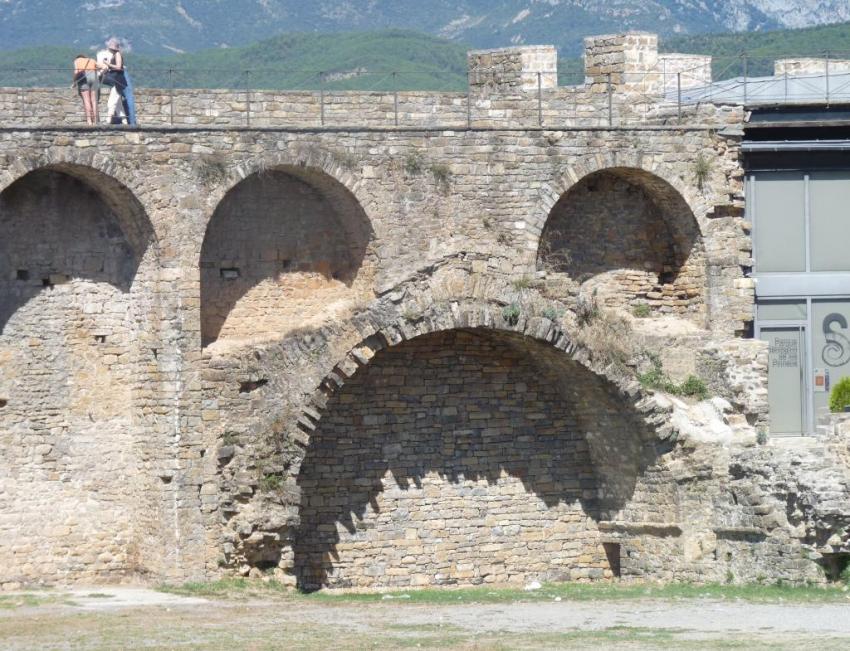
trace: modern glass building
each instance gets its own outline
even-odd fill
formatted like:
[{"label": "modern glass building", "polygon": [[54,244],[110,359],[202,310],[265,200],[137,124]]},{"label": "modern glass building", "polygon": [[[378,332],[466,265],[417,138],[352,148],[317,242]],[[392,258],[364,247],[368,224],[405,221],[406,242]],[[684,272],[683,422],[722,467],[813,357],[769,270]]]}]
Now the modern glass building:
[{"label": "modern glass building", "polygon": [[829,390],[842,377],[850,376],[850,108],[822,108],[793,107],[784,106],[754,110],[743,145],[746,174],[746,211],[752,226],[756,308],[754,334],[769,343],[769,400],[772,435],[797,435],[815,432],[820,418],[828,413]]}]

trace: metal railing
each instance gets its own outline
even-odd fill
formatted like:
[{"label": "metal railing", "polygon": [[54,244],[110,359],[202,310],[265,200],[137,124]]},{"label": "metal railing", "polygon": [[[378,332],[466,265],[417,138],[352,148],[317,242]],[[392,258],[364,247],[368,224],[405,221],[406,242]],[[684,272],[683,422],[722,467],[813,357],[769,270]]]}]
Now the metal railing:
[{"label": "metal railing", "polygon": [[[568,125],[623,126],[650,122],[691,119],[688,111],[702,104],[736,104],[747,105],[793,103],[827,104],[850,101],[850,52],[832,52],[815,55],[780,57],[794,62],[786,64],[779,75],[774,75],[775,58],[748,54],[697,62],[693,66],[670,65],[662,55],[659,66],[650,70],[633,70],[587,78],[583,69],[562,69],[557,73],[558,88],[548,88],[550,73],[537,73],[537,85],[511,97],[517,108],[513,113],[518,126],[554,127]],[[290,70],[283,67],[264,67],[261,71],[218,68],[128,67],[136,87],[144,93],[159,93],[167,114],[143,115],[145,124],[179,125],[187,122],[179,112],[191,106],[191,90],[206,89],[212,92],[204,101],[230,106],[234,114],[229,124],[290,126],[290,118],[269,119],[271,102],[309,102],[311,115],[300,122],[322,126],[339,125],[349,90],[359,94],[358,112],[369,113],[370,124],[392,127],[415,126],[412,116],[430,110],[429,125],[454,127],[492,124],[498,126],[510,121],[510,117],[498,118],[481,107],[477,91],[470,93],[465,75],[456,70],[444,75],[411,71],[371,71],[356,67],[350,70]],[[70,89],[70,69],[53,67],[0,68],[0,86],[7,92],[0,96],[0,125],[38,120],[49,108],[33,106],[45,98],[34,94],[45,88]],[[278,98],[277,93],[300,93],[299,97]],[[53,120],[58,123],[72,114],[70,109]]]}]

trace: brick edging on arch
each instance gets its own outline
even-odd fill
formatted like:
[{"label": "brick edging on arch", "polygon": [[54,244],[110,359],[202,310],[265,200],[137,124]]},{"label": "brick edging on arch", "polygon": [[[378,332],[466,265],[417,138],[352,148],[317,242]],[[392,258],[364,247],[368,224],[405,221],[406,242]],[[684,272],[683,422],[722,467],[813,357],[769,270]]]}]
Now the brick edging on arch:
[{"label": "brick edging on arch", "polygon": [[297,419],[294,439],[308,445],[310,436],[320,421],[328,399],[362,368],[368,365],[374,356],[382,350],[425,335],[462,329],[481,329],[508,334],[521,335],[550,346],[556,353],[566,355],[586,370],[602,378],[612,385],[624,399],[624,403],[643,416],[644,420],[660,438],[668,438],[673,431],[668,422],[670,406],[661,403],[642,389],[636,380],[614,375],[594,363],[588,350],[576,343],[570,335],[547,317],[522,318],[513,326],[506,322],[501,313],[502,306],[493,301],[460,302],[448,301],[440,304],[434,303],[426,314],[413,323],[403,318],[396,317],[375,325],[366,332],[361,331],[362,338],[322,377],[317,387],[302,400],[303,407]]}]

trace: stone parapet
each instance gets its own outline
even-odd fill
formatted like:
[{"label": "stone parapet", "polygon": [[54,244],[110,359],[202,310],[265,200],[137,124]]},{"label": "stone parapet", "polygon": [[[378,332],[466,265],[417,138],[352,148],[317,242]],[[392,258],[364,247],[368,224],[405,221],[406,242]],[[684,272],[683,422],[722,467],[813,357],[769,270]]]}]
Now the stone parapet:
[{"label": "stone parapet", "polygon": [[785,58],[774,61],[774,76],[791,76],[824,75],[828,73],[845,73],[850,72],[850,60],[844,59],[810,58]]},{"label": "stone parapet", "polygon": [[506,93],[533,90],[540,88],[550,89],[557,87],[557,49],[553,46],[527,46],[521,47],[472,51],[468,53],[468,71],[470,91],[474,93]]},{"label": "stone parapet", "polygon": [[[344,92],[324,93],[305,91],[192,90],[140,89],[136,93],[140,127],[342,128],[348,129],[379,128],[465,129],[470,128],[533,128],[543,126],[570,128],[680,124],[724,125],[739,122],[739,111],[733,107],[683,106],[680,114],[674,102],[648,95],[640,85],[631,88],[613,87],[610,101],[603,87],[545,87],[539,92],[535,90],[517,89],[514,94],[474,94],[426,92]],[[79,99],[47,88],[0,88],[0,127],[47,127],[86,126]],[[101,115],[106,111],[103,100]]]},{"label": "stone parapet", "polygon": [[705,87],[712,83],[712,57],[703,55],[672,53],[666,53],[658,55],[658,70],[661,76],[661,87],[665,94],[677,91],[679,88],[684,89]]}]

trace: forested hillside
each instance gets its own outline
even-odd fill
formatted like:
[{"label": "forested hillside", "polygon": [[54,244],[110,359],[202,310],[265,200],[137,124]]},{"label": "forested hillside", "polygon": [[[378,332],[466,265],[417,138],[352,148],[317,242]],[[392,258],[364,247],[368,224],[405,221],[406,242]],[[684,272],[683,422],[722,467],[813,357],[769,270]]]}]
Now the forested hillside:
[{"label": "forested hillside", "polygon": [[[137,85],[152,87],[196,87],[345,90],[464,90],[466,86],[466,52],[472,46],[415,32],[399,30],[331,34],[286,34],[245,47],[217,48],[169,56],[127,55],[128,64]],[[715,57],[714,70],[716,79],[738,76],[744,71],[743,52],[747,59],[746,68],[749,75],[770,74],[773,59],[785,56],[823,56],[828,50],[833,58],[850,57],[850,23],[822,27],[759,33],[702,35],[661,40],[661,50],[710,54]],[[44,47],[5,52],[0,71],[0,86],[70,85],[70,63],[79,48],[67,47]],[[581,83],[584,74],[581,59],[563,57],[559,59],[562,85]]]}]

